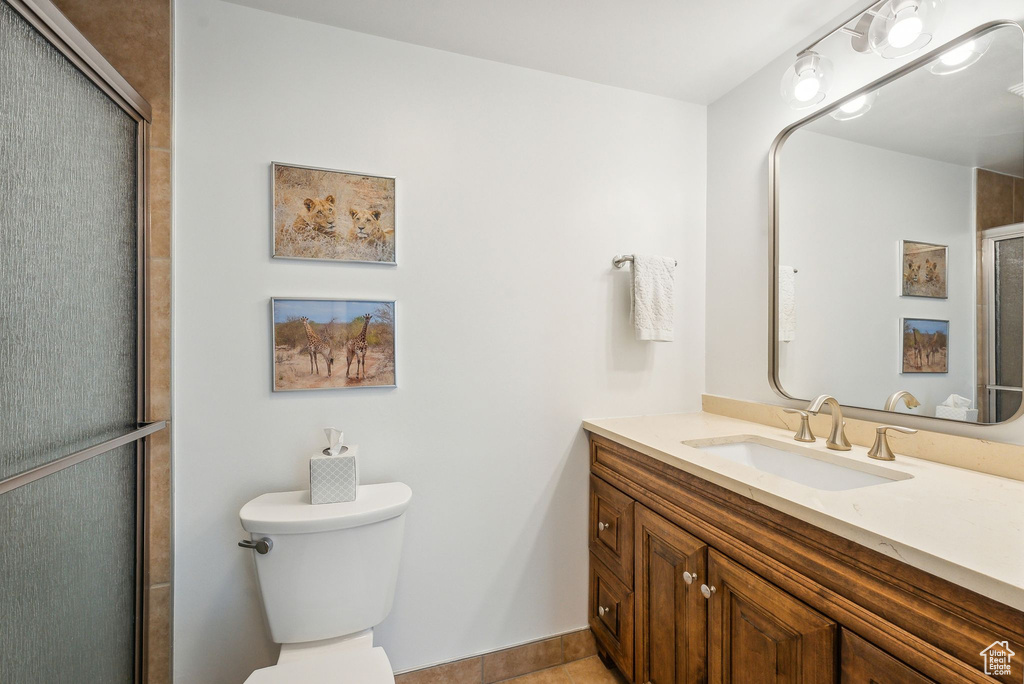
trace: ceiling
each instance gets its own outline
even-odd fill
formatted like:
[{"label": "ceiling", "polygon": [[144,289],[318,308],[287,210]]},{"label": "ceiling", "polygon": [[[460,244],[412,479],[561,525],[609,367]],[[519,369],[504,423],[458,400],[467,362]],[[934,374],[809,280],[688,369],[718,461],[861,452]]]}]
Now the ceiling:
[{"label": "ceiling", "polygon": [[872,108],[863,116],[849,121],[838,121],[828,115],[816,120],[803,129],[893,151],[969,167],[978,167],[1016,176],[1024,176],[1024,101],[1007,89],[1024,82],[1024,41],[1018,28],[1001,28],[991,32],[993,44],[977,63],[960,72],[943,76],[933,75],[926,67],[916,70],[882,87]]},{"label": "ceiling", "polygon": [[587,0],[228,0],[241,5],[437,49],[702,104],[714,102],[779,55],[853,7],[848,0]]}]

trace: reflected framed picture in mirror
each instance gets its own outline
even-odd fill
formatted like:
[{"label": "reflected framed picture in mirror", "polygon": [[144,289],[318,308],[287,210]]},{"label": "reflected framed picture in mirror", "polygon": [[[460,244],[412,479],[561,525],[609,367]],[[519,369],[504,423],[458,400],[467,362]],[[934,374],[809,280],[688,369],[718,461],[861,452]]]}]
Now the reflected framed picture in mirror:
[{"label": "reflected framed picture in mirror", "polygon": [[908,297],[947,298],[947,256],[948,246],[908,240],[902,240],[901,247],[902,281],[901,296]]},{"label": "reflected framed picture in mirror", "polygon": [[901,374],[916,373],[948,373],[948,352],[949,320],[903,318],[901,322],[902,338],[902,348]]}]

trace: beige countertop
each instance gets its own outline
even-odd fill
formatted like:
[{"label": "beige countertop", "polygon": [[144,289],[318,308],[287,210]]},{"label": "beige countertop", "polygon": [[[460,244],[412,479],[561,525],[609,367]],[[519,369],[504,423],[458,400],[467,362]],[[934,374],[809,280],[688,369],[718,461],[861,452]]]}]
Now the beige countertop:
[{"label": "beige countertop", "polygon": [[[850,452],[828,451],[821,436],[814,445],[794,442],[791,431],[704,412],[583,421],[585,429],[792,516],[1020,610],[1024,610],[1024,482],[900,455],[900,443],[914,436],[892,435],[889,441],[898,458],[894,462],[880,462],[867,457],[867,448],[855,445]],[[847,458],[875,472],[884,469],[912,475],[907,479],[842,491],[828,491],[815,489],[687,445],[681,442],[737,436],[747,435],[774,440],[818,452],[823,460],[843,464]]]}]

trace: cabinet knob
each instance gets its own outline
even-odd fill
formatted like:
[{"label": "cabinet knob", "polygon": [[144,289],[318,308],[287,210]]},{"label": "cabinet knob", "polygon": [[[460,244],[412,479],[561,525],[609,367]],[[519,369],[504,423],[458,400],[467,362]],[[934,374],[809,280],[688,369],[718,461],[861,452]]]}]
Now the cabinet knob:
[{"label": "cabinet knob", "polygon": [[603,531],[611,528],[611,524],[606,524],[603,522],[598,521],[598,529],[599,531]]},{"label": "cabinet knob", "polygon": [[716,592],[716,588],[713,586],[709,587],[707,584],[701,584],[701,593],[705,599],[710,599],[712,595]]},{"label": "cabinet knob", "polygon": [[697,573],[692,573],[684,571],[683,575],[683,579],[686,584],[691,585],[698,577]]},{"label": "cabinet knob", "polygon": [[598,612],[599,616],[603,617],[604,616],[610,612],[610,609],[602,606],[598,606]]}]

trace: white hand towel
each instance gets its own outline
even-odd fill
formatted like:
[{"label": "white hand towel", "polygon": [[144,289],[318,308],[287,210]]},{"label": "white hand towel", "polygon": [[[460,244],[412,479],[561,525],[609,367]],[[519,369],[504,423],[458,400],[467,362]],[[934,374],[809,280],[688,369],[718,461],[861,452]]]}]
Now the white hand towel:
[{"label": "white hand towel", "polygon": [[780,265],[778,276],[779,280],[778,287],[779,296],[778,309],[779,323],[778,327],[779,341],[784,342],[790,342],[795,339],[796,329],[795,271],[793,267]]},{"label": "white hand towel", "polygon": [[645,341],[673,341],[674,305],[673,297],[675,260],[667,257],[635,255],[632,268],[632,300],[631,307],[637,340]]}]

